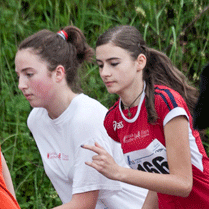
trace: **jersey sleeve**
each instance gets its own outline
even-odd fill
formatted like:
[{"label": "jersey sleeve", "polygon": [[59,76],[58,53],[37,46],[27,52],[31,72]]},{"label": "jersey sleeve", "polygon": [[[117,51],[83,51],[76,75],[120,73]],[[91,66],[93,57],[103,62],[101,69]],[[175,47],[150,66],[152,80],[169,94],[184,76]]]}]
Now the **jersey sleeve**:
[{"label": "jersey sleeve", "polygon": [[189,111],[185,101],[179,93],[173,90],[166,87],[160,86],[161,87],[157,86],[159,87],[155,87],[155,106],[158,116],[159,120],[163,123],[163,127],[164,126],[172,119],[178,116],[186,116],[186,117],[189,121]]}]

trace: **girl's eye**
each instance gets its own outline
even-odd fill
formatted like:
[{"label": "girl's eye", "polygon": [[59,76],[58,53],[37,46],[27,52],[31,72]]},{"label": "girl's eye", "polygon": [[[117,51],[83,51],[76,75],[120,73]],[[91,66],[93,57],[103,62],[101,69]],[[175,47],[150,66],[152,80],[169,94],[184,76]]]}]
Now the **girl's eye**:
[{"label": "girl's eye", "polygon": [[120,63],[111,63],[111,64],[113,67],[118,65]]},{"label": "girl's eye", "polygon": [[100,68],[103,68],[103,65],[102,64],[98,64],[99,69]]},{"label": "girl's eye", "polygon": [[34,75],[31,73],[27,73],[26,76],[28,77],[32,77]]}]

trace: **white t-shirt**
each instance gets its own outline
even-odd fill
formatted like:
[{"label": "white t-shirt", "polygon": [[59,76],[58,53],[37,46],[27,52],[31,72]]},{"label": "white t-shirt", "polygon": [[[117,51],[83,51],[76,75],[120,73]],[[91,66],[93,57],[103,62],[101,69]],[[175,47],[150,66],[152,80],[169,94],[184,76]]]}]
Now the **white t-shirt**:
[{"label": "white t-shirt", "polygon": [[92,156],[96,154],[80,147],[83,144],[88,144],[93,145],[95,141],[96,141],[108,151],[119,165],[126,167],[129,167],[125,162],[120,145],[112,140],[107,134],[103,124],[103,122],[107,109],[97,101],[83,94],[80,94],[74,98],[68,108],[57,118],[53,120],[48,116],[48,112],[43,108],[34,108],[31,112],[28,118],[28,126],[32,133],[39,149],[43,162],[45,171],[55,188],[63,203],[71,201],[72,195],[78,193],[83,193],[88,191],[99,190],[99,194],[96,209],[133,209],[141,208],[147,194],[147,190],[120,182],[111,180],[105,177],[89,166],[85,165],[85,161],[92,161]]}]

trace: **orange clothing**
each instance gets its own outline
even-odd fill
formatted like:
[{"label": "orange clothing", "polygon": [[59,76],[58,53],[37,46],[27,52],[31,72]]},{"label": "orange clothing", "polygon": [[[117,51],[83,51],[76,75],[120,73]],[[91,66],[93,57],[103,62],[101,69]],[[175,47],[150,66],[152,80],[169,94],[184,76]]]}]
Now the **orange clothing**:
[{"label": "orange clothing", "polygon": [[20,208],[16,200],[13,196],[9,191],[6,186],[3,176],[2,171],[1,154],[0,155],[0,209],[20,209]]}]

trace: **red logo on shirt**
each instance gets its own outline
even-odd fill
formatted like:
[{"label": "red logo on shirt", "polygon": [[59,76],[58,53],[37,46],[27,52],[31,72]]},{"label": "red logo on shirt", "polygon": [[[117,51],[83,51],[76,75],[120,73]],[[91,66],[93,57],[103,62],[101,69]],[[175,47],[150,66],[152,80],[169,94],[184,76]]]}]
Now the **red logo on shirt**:
[{"label": "red logo on shirt", "polygon": [[69,155],[67,155],[63,153],[50,152],[52,153],[47,153],[47,159],[57,159],[64,160],[68,161],[69,159]]}]

